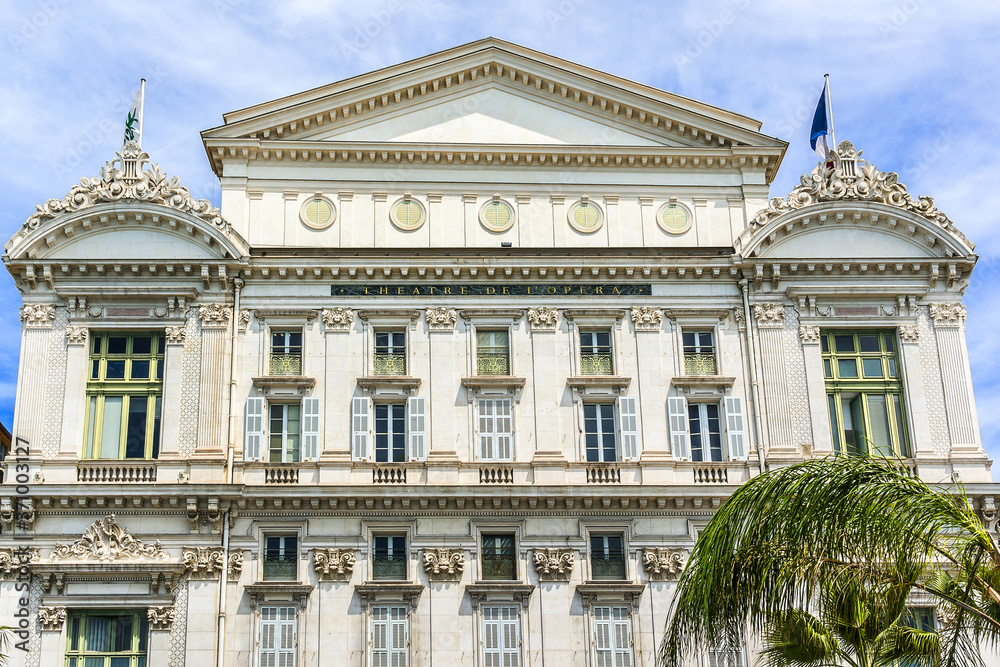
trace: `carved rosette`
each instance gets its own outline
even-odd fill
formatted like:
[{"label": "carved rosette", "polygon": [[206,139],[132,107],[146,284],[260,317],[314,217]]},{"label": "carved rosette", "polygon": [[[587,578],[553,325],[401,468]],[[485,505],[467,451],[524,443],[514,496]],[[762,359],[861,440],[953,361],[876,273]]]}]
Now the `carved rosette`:
[{"label": "carved rosette", "polygon": [[321,580],[334,581],[346,581],[350,580],[356,561],[355,550],[335,548],[319,548],[313,550],[313,563],[314,569]]},{"label": "carved rosette", "polygon": [[178,326],[174,327],[165,327],[165,336],[166,344],[171,345],[181,345],[185,344],[187,332],[186,327],[182,326]]},{"label": "carved rosette", "polygon": [[223,547],[196,547],[184,549],[182,553],[182,563],[187,574],[193,579],[205,579],[218,577],[224,565]]},{"label": "carved rosette", "polygon": [[529,308],[527,316],[533,330],[555,330],[558,324],[559,318],[558,310],[555,308],[542,306],[537,308]]},{"label": "carved rosette", "polygon": [[446,580],[458,580],[464,571],[466,562],[466,556],[463,549],[437,548],[435,549],[424,549],[423,554],[423,568],[430,578]]},{"label": "carved rosette", "polygon": [[64,623],[67,617],[67,611],[66,607],[39,607],[38,612],[38,619],[43,631],[61,631]]},{"label": "carved rosette", "polygon": [[900,326],[898,330],[901,342],[906,343],[918,343],[920,338],[920,331],[918,327],[914,325],[903,325],[905,326]]},{"label": "carved rosette", "polygon": [[28,328],[51,327],[52,322],[55,318],[55,307],[51,305],[29,305],[21,306],[19,317],[21,322]]},{"label": "carved rosette", "polygon": [[243,550],[239,549],[232,552],[229,557],[227,576],[230,581],[235,581],[239,579],[244,565],[244,555]]},{"label": "carved rosette", "polygon": [[956,327],[961,325],[966,316],[966,307],[958,302],[954,304],[931,304],[929,308],[935,327]]},{"label": "carved rosette", "polygon": [[635,330],[640,331],[658,331],[661,327],[663,317],[663,313],[662,309],[648,306],[631,307],[631,316]]},{"label": "carved rosette", "polygon": [[457,321],[457,313],[456,309],[443,306],[439,307],[426,309],[426,318],[429,329],[441,331],[453,330]]},{"label": "carved rosette", "polygon": [[646,573],[651,580],[673,580],[678,578],[684,567],[684,559],[685,553],[683,549],[665,547],[643,548],[642,559]]},{"label": "carved rosette", "polygon": [[88,329],[85,327],[75,327],[71,326],[66,328],[66,339],[68,345],[86,345],[88,334]]},{"label": "carved rosette", "polygon": [[757,321],[759,327],[774,327],[779,328],[784,326],[785,313],[783,306],[774,304],[754,305],[754,316]]},{"label": "carved rosette", "polygon": [[327,331],[348,331],[354,323],[354,312],[351,308],[337,307],[330,309],[322,309],[321,316]]},{"label": "carved rosette", "polygon": [[148,607],[147,616],[151,630],[165,631],[170,629],[176,617],[176,609],[172,606]]},{"label": "carved rosette", "polygon": [[53,551],[49,556],[49,560],[61,560],[73,558],[83,560],[94,559],[106,562],[118,560],[141,559],[166,560],[169,556],[162,548],[159,540],[148,546],[130,534],[127,529],[118,524],[113,513],[91,524],[77,541],[69,545],[57,542]]},{"label": "carved rosette", "polygon": [[575,553],[573,549],[563,548],[534,549],[533,561],[535,569],[541,581],[567,580],[571,575],[575,560]]},{"label": "carved rosette", "polygon": [[800,338],[803,344],[818,344],[820,341],[820,326],[803,325],[799,327],[799,332]]},{"label": "carved rosette", "polygon": [[226,328],[231,318],[231,309],[221,304],[208,304],[210,305],[201,306],[199,310],[199,314],[203,328]]}]

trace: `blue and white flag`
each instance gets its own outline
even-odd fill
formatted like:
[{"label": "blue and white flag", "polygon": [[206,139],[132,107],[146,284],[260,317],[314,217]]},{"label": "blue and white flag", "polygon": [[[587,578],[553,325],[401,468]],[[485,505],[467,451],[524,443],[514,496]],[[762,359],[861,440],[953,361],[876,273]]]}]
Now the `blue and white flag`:
[{"label": "blue and white flag", "polygon": [[829,157],[830,149],[828,138],[830,127],[828,115],[828,98],[827,93],[829,84],[825,84],[815,112],[810,133],[810,146],[823,161]]}]

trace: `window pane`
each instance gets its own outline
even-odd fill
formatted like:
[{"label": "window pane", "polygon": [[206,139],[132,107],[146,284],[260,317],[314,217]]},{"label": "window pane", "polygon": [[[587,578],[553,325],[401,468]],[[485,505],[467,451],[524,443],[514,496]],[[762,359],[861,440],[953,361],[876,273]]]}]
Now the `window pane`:
[{"label": "window pane", "polygon": [[891,378],[897,378],[897,367],[895,358],[888,358],[889,376]]},{"label": "window pane", "polygon": [[151,457],[154,459],[158,458],[161,416],[161,397],[157,396],[155,399],[155,407],[153,427],[152,438],[152,450]]},{"label": "window pane", "polygon": [[150,362],[147,360],[137,361],[132,361],[130,375],[130,379],[141,379],[139,380],[149,379]]},{"label": "window pane", "polygon": [[723,461],[722,454],[721,429],[720,427],[719,405],[714,403],[705,405],[707,417],[707,423],[711,452],[711,460],[717,462]]},{"label": "window pane", "polygon": [[121,426],[123,403],[123,396],[107,396],[104,401],[100,458],[118,458],[120,454]]},{"label": "window pane", "polygon": [[838,359],[838,373],[841,378],[858,378],[857,360],[855,359]]},{"label": "window pane", "polygon": [[894,334],[886,333],[888,334],[883,334],[883,338],[885,346],[886,351],[891,353],[895,351]]},{"label": "window pane", "polygon": [[127,350],[127,337],[115,336],[110,336],[108,339],[108,345],[107,354],[126,354]]},{"label": "window pane", "polygon": [[851,419],[853,426],[853,441],[856,447],[856,451],[860,453],[869,451],[869,445],[867,438],[861,395],[856,395],[850,402],[850,409]]},{"label": "window pane", "polygon": [[877,334],[867,334],[858,336],[859,347],[861,352],[880,352],[879,337]]},{"label": "window pane", "polygon": [[879,378],[883,377],[882,368],[882,362],[881,358],[864,358],[862,361],[863,372],[865,378]]},{"label": "window pane", "polygon": [[873,446],[878,453],[885,456],[891,456],[893,452],[890,436],[886,397],[885,395],[871,395],[867,397],[871,436]]},{"label": "window pane", "polygon": [[824,335],[821,338],[821,348],[823,353],[829,353],[829,343],[828,336]]},{"label": "window pane", "polygon": [[94,447],[94,435],[96,427],[96,411],[98,398],[92,395],[89,400],[87,423],[86,444],[86,458],[92,458]]},{"label": "window pane", "polygon": [[147,355],[151,353],[151,337],[147,336],[137,336],[133,338],[133,342],[132,355]]},{"label": "window pane", "polygon": [[855,352],[854,339],[853,335],[835,335],[835,345],[837,353],[848,352]]},{"label": "window pane", "polygon": [[701,417],[700,406],[697,404],[688,404],[688,411],[689,429],[690,435],[691,455],[692,461],[699,462],[704,460],[703,450]]},{"label": "window pane", "polygon": [[124,379],[125,375],[125,367],[126,363],[125,360],[107,360],[106,365],[106,372],[105,377],[108,379]]},{"label": "window pane", "polygon": [[130,651],[132,647],[132,629],[134,618],[131,614],[124,616],[119,616],[113,619],[114,625],[113,633],[114,633],[112,648],[111,650],[115,652],[126,651]]},{"label": "window pane", "polygon": [[99,374],[100,372],[100,360],[96,359],[92,361],[91,379],[97,379],[101,376]]},{"label": "window pane", "polygon": [[823,362],[824,366],[824,374],[826,378],[832,378],[833,374],[832,373],[832,369],[830,360],[824,358]]},{"label": "window pane", "polygon": [[836,412],[836,399],[834,395],[828,395],[828,400],[829,414],[831,426],[834,451],[836,453],[840,453],[841,449],[840,434],[840,430]]},{"label": "window pane", "polygon": [[129,396],[128,415],[126,434],[126,441],[125,458],[145,458],[146,433],[148,401],[147,396]]},{"label": "window pane", "polygon": [[892,395],[894,409],[898,442],[899,455],[904,456],[909,456],[910,454],[905,435],[905,424],[902,411],[901,398],[899,395]]},{"label": "window pane", "polygon": [[482,558],[483,578],[490,580],[512,580],[516,578],[516,562],[515,539],[513,534],[484,535],[482,537]]},{"label": "window pane", "polygon": [[111,641],[111,619],[104,616],[91,616],[86,619],[85,651],[104,652],[108,651]]}]

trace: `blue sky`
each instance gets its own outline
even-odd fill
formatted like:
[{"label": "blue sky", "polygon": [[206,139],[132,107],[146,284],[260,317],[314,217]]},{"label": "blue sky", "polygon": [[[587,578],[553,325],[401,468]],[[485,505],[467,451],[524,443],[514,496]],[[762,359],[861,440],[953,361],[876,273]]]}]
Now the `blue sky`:
[{"label": "blue sky", "polygon": [[[807,145],[808,126],[825,73],[830,73],[838,139],[850,139],[879,169],[897,171],[912,194],[928,194],[977,245],[980,260],[967,295],[969,351],[985,447],[993,458],[1000,453],[1000,353],[1000,295],[995,288],[1000,269],[1000,232],[993,225],[1000,203],[996,158],[1000,4],[957,0],[933,3],[929,0],[844,0],[838,3],[732,0],[637,1],[517,0],[508,2],[291,0],[270,3],[233,0],[109,3],[62,0],[1,0],[0,15],[0,237],[9,238],[41,201],[62,196],[79,178],[94,176],[120,145],[121,125],[141,77],[148,78],[143,146],[169,175],[178,175],[196,196],[218,200],[218,184],[208,164],[198,131],[222,123],[220,114],[491,35],[757,118],[765,132],[791,142],[771,194],[784,196],[816,162]],[[5,270],[0,278],[0,422],[11,425],[19,349],[18,294]]]}]

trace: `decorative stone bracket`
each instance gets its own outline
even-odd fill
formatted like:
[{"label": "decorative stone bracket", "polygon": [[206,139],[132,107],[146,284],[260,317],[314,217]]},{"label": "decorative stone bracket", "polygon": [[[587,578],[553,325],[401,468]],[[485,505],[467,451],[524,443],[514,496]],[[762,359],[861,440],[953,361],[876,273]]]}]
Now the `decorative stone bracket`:
[{"label": "decorative stone bracket", "polygon": [[320,580],[327,581],[349,581],[352,575],[356,560],[354,550],[335,548],[318,548],[313,550],[313,566]]},{"label": "decorative stone bracket", "polygon": [[238,580],[242,572],[244,564],[244,553],[242,549],[239,549],[233,551],[229,556],[227,577],[230,582]]},{"label": "decorative stone bracket", "polygon": [[533,560],[534,565],[540,581],[553,581],[568,580],[572,572],[575,560],[575,550],[566,548],[534,549]]},{"label": "decorative stone bracket", "polygon": [[16,578],[19,572],[22,567],[29,567],[29,563],[37,563],[39,560],[39,549],[36,547],[25,547],[20,547],[0,548],[0,574],[5,578]]},{"label": "decorative stone bracket", "polygon": [[528,309],[528,319],[533,330],[556,330],[559,320],[559,311],[555,308],[542,306],[542,307]]},{"label": "decorative stone bracket", "polygon": [[147,611],[147,617],[151,630],[158,631],[170,630],[171,627],[176,617],[176,609],[172,606],[160,606],[158,607],[150,607]]},{"label": "decorative stone bracket", "polygon": [[330,309],[322,309],[321,316],[326,328],[326,332],[339,331],[348,331],[352,326],[354,319],[354,314],[352,309],[341,307],[337,307]]},{"label": "decorative stone bracket", "polygon": [[30,497],[13,496],[0,499],[0,522],[6,532],[13,532],[15,527],[27,531],[33,530],[35,522],[34,499]]},{"label": "decorative stone bracket", "polygon": [[642,560],[646,573],[650,579],[659,581],[668,580],[677,580],[684,567],[684,559],[685,551],[682,549],[666,547],[657,547],[653,548],[644,548],[642,554]]},{"label": "decorative stone bracket", "polygon": [[431,579],[446,580],[459,580],[464,571],[466,563],[465,551],[461,549],[441,548],[425,549],[423,553],[423,566],[425,571]]},{"label": "decorative stone bracket", "polygon": [[61,631],[64,623],[67,617],[67,611],[66,607],[39,607],[38,612],[38,619],[43,631]]},{"label": "decorative stone bracket", "polygon": [[663,316],[663,309],[647,306],[640,307],[631,307],[631,317],[636,331],[657,331],[661,328]]},{"label": "decorative stone bracket", "polygon": [[425,316],[430,330],[443,331],[454,330],[457,320],[457,313],[456,309],[443,306],[432,308],[427,308]]},{"label": "decorative stone bracket", "polygon": [[224,565],[223,547],[196,547],[184,549],[182,553],[182,560],[186,573],[193,579],[207,579],[219,576]]}]

